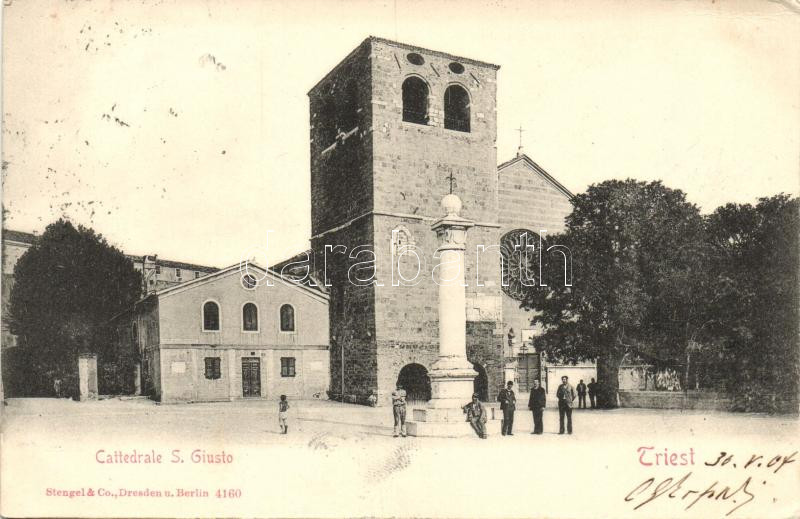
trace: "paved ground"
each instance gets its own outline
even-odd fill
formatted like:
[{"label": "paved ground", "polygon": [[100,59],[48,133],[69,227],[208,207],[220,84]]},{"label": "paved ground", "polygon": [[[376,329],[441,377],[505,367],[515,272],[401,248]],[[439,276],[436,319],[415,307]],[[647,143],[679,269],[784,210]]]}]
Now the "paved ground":
[{"label": "paved ground", "polygon": [[[280,516],[666,517],[716,517],[742,504],[730,517],[792,517],[800,510],[796,489],[800,487],[800,463],[791,463],[791,453],[798,450],[798,417],[644,410],[582,411],[574,412],[575,434],[557,436],[558,418],[554,410],[545,411],[545,435],[530,436],[530,413],[518,411],[513,438],[492,434],[489,439],[393,438],[390,410],[319,401],[293,402],[289,436],[277,435],[277,403],[256,401],[162,406],[146,400],[109,400],[85,403],[48,399],[10,399],[3,411],[2,442],[2,515],[27,515]],[[129,453],[161,453],[162,464],[104,464],[97,461],[98,451]],[[666,477],[676,481],[692,472],[672,499],[666,494],[634,511]],[[714,482],[713,493],[729,485],[731,494],[749,478],[746,488],[728,499],[704,498],[687,510],[683,509]],[[650,465],[663,450],[686,455],[687,466]],[[191,452],[232,455],[230,464],[192,463]],[[95,491],[95,495],[81,497],[47,496],[47,489]],[[119,489],[160,491],[163,496],[122,496]],[[652,476],[653,483],[627,503],[623,498]],[[723,466],[706,467],[717,459],[721,450],[734,457]],[[177,494],[178,488],[197,492],[187,497],[165,497],[167,489]],[[216,490],[231,490],[242,497],[215,497]],[[653,447],[641,460],[638,447]],[[743,468],[753,454],[764,457]],[[687,489],[698,493],[681,500]],[[118,497],[96,495],[102,489]],[[783,459],[788,463],[773,474]],[[768,470],[767,463],[780,456]]]}]

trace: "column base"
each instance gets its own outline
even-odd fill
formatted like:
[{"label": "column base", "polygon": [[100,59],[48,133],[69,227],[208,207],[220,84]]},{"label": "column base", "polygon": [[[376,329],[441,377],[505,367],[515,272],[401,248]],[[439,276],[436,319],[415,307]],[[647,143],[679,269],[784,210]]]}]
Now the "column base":
[{"label": "column base", "polygon": [[425,409],[413,409],[413,421],[407,423],[408,434],[412,436],[445,437],[461,437],[475,434],[467,420],[462,408],[471,401],[474,387],[473,383],[476,373],[471,367],[463,366],[464,362],[452,361],[450,363],[442,362],[435,364],[429,375],[431,382],[432,398]]},{"label": "column base", "polygon": [[413,409],[413,421],[406,422],[407,432],[409,436],[421,437],[461,437],[474,436],[475,434],[470,425],[466,420],[466,416],[461,409],[436,409],[426,408],[426,409]]}]

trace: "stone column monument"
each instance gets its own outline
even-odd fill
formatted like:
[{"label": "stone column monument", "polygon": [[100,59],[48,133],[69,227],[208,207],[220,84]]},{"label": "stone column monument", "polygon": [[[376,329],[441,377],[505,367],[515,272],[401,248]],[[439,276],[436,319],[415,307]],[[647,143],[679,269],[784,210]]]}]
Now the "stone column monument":
[{"label": "stone column monument", "polygon": [[476,374],[466,356],[466,320],[465,271],[464,258],[467,230],[475,224],[459,216],[462,206],[461,200],[455,194],[447,194],[441,202],[446,215],[433,223],[431,228],[437,235],[439,244],[434,272],[434,278],[438,284],[439,342],[439,354],[429,373],[432,397],[426,408],[413,410],[413,421],[408,423],[408,434],[415,436],[464,436],[473,434],[462,410],[462,406],[469,402],[474,389],[473,382]]}]

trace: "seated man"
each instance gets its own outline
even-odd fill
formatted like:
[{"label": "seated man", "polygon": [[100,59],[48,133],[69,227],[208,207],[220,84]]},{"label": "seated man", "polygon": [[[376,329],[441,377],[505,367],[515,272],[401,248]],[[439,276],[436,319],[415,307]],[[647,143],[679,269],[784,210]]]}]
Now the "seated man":
[{"label": "seated man", "polygon": [[483,439],[487,439],[486,426],[487,417],[485,409],[479,401],[477,392],[472,397],[472,401],[464,406],[462,409],[467,415],[467,419],[470,423],[478,436]]}]

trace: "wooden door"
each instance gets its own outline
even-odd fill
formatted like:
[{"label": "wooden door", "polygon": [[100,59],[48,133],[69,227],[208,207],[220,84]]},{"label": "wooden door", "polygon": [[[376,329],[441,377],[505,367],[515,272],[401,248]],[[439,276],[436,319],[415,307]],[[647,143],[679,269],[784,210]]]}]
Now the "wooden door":
[{"label": "wooden door", "polygon": [[518,355],[518,360],[517,373],[519,382],[518,389],[521,392],[526,392],[531,390],[533,380],[539,380],[541,383],[541,378],[540,374],[541,370],[541,359],[539,353],[527,353]]},{"label": "wooden door", "polygon": [[260,370],[260,358],[247,357],[242,359],[242,377],[243,397],[261,397]]}]

